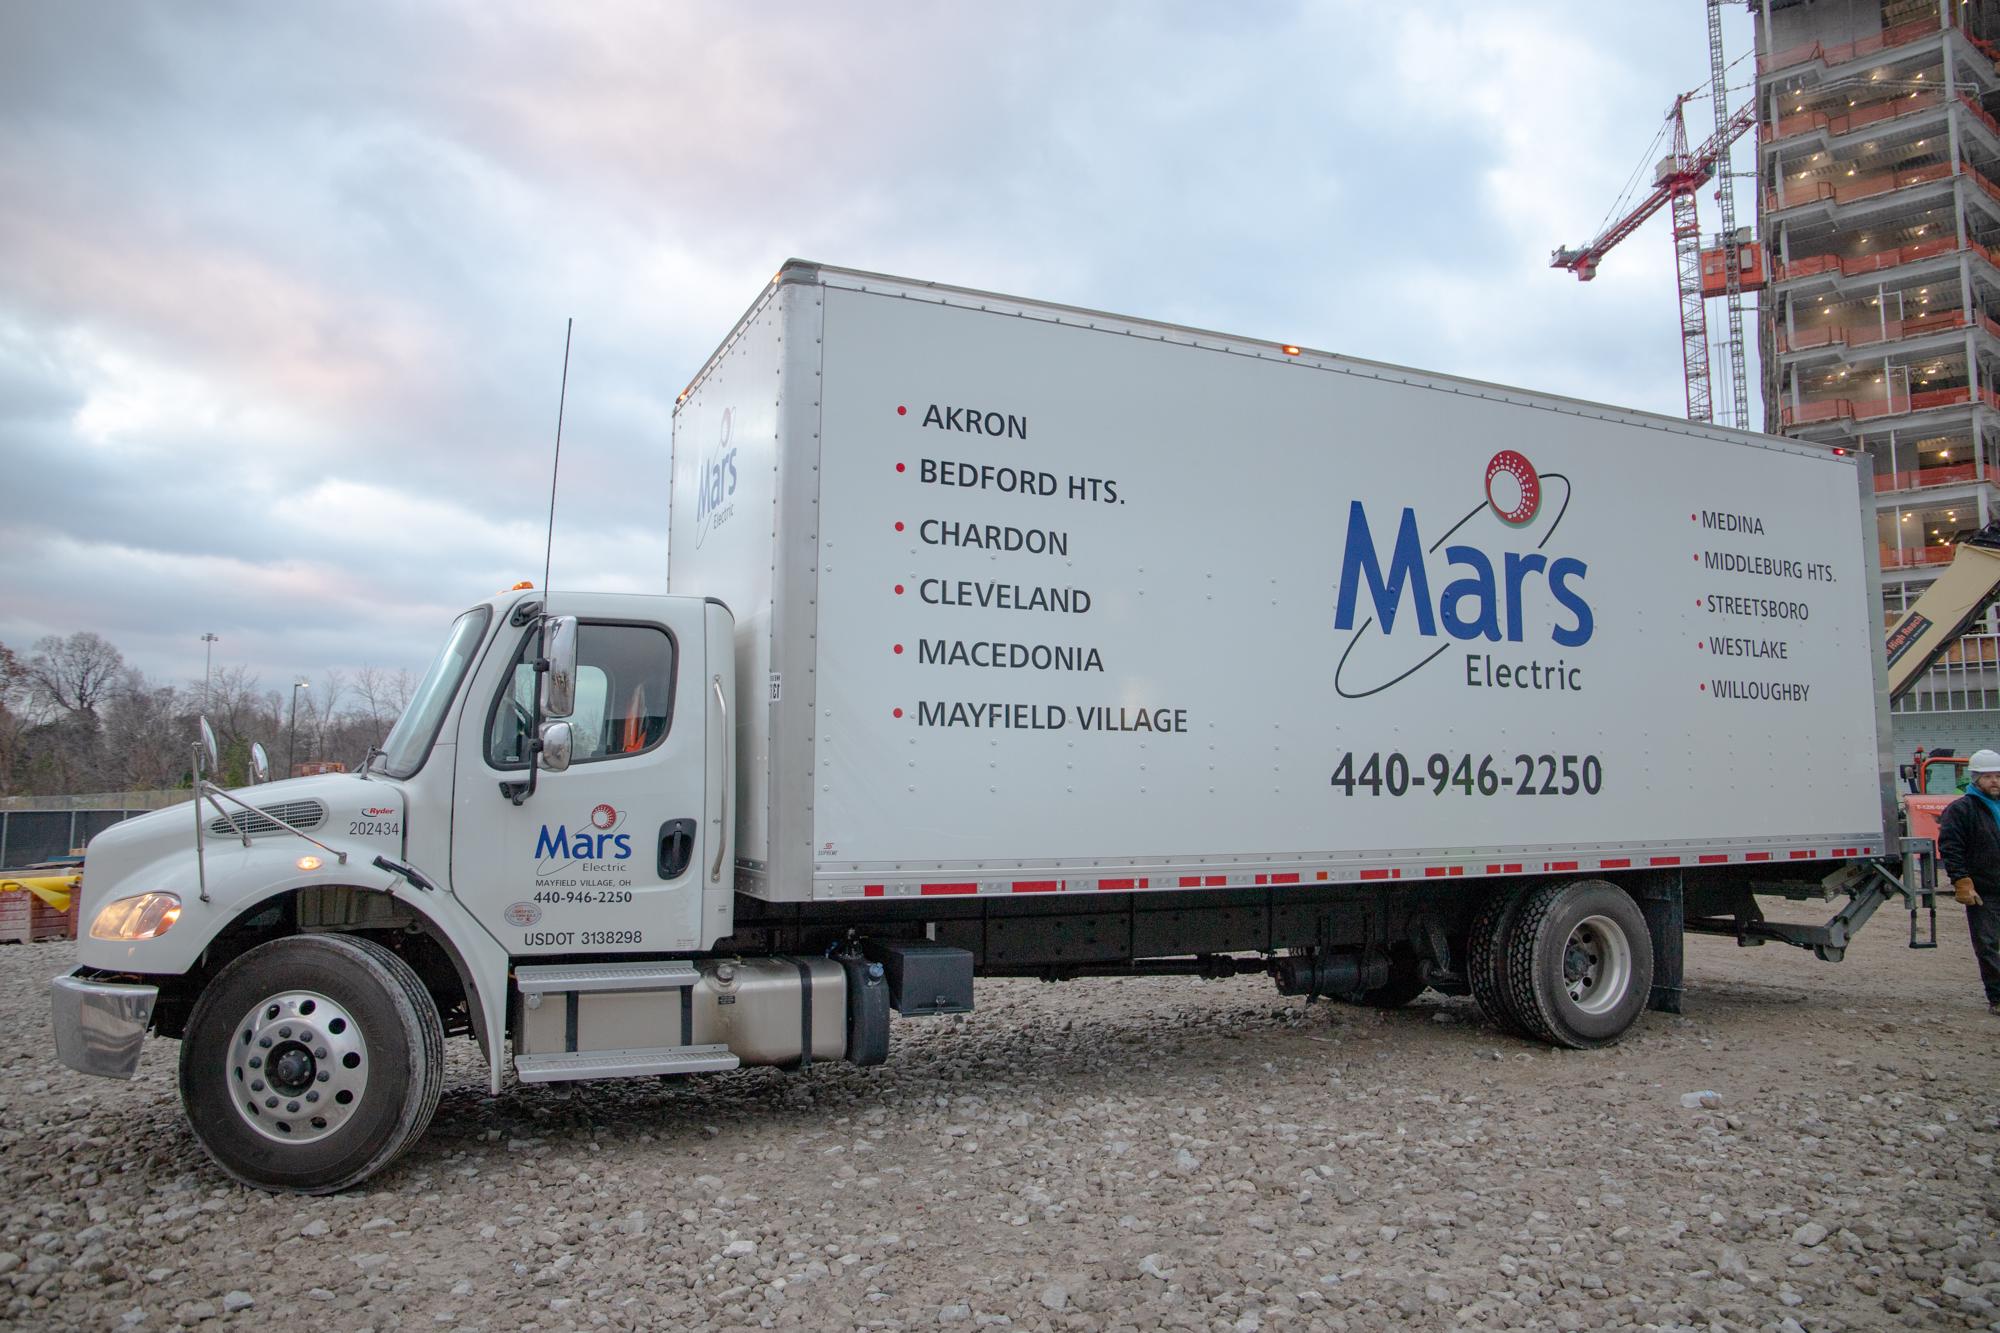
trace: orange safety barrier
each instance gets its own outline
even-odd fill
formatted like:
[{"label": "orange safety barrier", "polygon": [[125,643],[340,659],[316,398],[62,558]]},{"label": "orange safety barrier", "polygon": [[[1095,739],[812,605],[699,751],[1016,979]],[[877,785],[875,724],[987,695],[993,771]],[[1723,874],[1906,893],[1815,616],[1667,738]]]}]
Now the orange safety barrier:
[{"label": "orange safety barrier", "polygon": [[1907,567],[1949,563],[1955,557],[1956,549],[1954,544],[1920,547],[1909,547],[1899,551],[1886,546],[1881,549],[1881,563],[1886,567]]},{"label": "orange safety barrier", "polygon": [[1928,18],[1886,29],[1876,36],[1831,46],[1815,41],[1783,50],[1759,59],[1758,70],[1763,73],[1808,62],[1816,59],[1831,67],[1884,50],[1922,40],[1944,29],[1939,23]]},{"label": "orange safety barrier", "polygon": [[[1819,182],[1803,190],[1791,190],[1766,194],[1766,212],[1775,212],[1818,202],[1848,203],[1948,178],[1952,175],[1949,162],[1900,172],[1878,173],[1856,178],[1842,186]],[[1999,199],[2000,190],[1978,172],[1968,167],[1963,173]]]},{"label": "orange safety barrier", "polygon": [[1874,488],[1878,493],[1883,492],[1919,489],[1976,480],[1977,468],[1973,463],[1957,465],[1923,468],[1898,472],[1879,473],[1874,476]]},{"label": "orange safety barrier", "polygon": [[[1854,276],[1916,262],[1954,251],[1958,248],[1954,237],[1948,237],[1902,246],[1873,255],[1845,257],[1833,255],[1816,255],[1796,259],[1788,264],[1773,264],[1773,281],[1782,281],[1836,271],[1845,276]],[[1971,244],[1966,249],[1986,251],[1989,258],[1999,265],[2000,261],[1988,248]]]},{"label": "orange safety barrier", "polygon": [[[1801,351],[1836,345],[1855,347],[1875,345],[1934,334],[1966,327],[1973,322],[1960,309],[1896,319],[1871,321],[1856,325],[1828,325],[1787,335],[1780,329],[1774,341],[1779,352]],[[2000,325],[1981,314],[1973,317],[1982,326],[2000,335]]]},{"label": "orange safety barrier", "polygon": [[1760,130],[1760,140],[1769,143],[1798,136],[1816,130],[1823,130],[1833,137],[1903,116],[1933,109],[1944,103],[1944,93],[1938,92],[1904,94],[1835,116],[1816,111],[1802,112],[1780,118],[1775,124],[1766,124]]},{"label": "orange safety barrier", "polygon": [[[1960,386],[1874,400],[1826,399],[1781,408],[1781,422],[1786,426],[1844,419],[1861,420],[1937,409],[1972,402],[1972,397],[1967,387]],[[2000,394],[1990,389],[1981,391],[1980,401],[2000,411]]]}]

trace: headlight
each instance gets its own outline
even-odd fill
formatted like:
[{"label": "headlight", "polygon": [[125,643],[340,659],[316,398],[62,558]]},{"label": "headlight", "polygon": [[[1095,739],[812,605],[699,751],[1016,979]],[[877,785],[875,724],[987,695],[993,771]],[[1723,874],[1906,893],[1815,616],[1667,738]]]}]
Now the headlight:
[{"label": "headlight", "polygon": [[91,938],[110,941],[127,941],[153,939],[167,932],[179,918],[182,904],[176,895],[163,892],[151,892],[110,902],[99,911],[89,931]]}]

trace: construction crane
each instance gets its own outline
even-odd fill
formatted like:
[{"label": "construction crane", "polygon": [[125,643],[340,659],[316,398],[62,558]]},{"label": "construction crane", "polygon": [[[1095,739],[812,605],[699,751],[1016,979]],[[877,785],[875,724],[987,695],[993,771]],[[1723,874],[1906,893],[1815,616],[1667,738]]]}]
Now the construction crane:
[{"label": "construction crane", "polygon": [[[1574,272],[1581,281],[1590,281],[1604,255],[1664,207],[1671,206],[1680,303],[1681,335],[1689,419],[1700,421],[1713,420],[1702,273],[1701,238],[1696,207],[1696,191],[1716,176],[1718,162],[1726,161],[1730,145],[1755,123],[1755,100],[1722,117],[1714,135],[1690,152],[1682,108],[1697,94],[1690,91],[1677,96],[1666,117],[1672,143],[1671,155],[1657,165],[1652,192],[1585,246],[1558,248],[1552,255],[1551,266]],[[1733,364],[1737,378],[1736,399],[1739,425],[1747,425],[1747,390],[1743,385],[1740,294],[1735,305]],[[1726,234],[1724,249],[1729,252],[1729,267],[1738,267],[1734,234]]]},{"label": "construction crane", "polygon": [[1716,139],[1723,141],[1719,156],[1717,197],[1721,219],[1723,279],[1727,334],[1724,346],[1732,388],[1732,425],[1748,429],[1747,369],[1743,336],[1743,275],[1737,236],[1733,182],[1731,177],[1729,146],[1735,136],[1727,136],[1726,85],[1727,66],[1724,57],[1721,0],[1708,0],[1707,9],[1712,100]]}]

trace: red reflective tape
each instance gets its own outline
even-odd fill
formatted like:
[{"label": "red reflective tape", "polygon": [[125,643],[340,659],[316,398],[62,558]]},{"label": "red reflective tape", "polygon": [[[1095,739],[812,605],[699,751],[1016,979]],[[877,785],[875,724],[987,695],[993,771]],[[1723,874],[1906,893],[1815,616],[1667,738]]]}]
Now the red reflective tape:
[{"label": "red reflective tape", "polygon": [[885,886],[881,884],[864,885],[863,892],[865,897],[879,897],[884,896],[885,890]]},{"label": "red reflective tape", "polygon": [[1213,875],[1204,878],[1204,886],[1226,886],[1229,878],[1225,875]]},{"label": "red reflective tape", "polygon": [[1382,880],[1400,877],[1400,870],[1390,869],[1364,869],[1359,872],[1359,879],[1364,880]]},{"label": "red reflective tape", "polygon": [[1617,858],[1600,860],[1600,868],[1630,868],[1631,862],[1629,858]]},{"label": "red reflective tape", "polygon": [[1254,883],[1258,885],[1266,885],[1268,882],[1268,877],[1263,874],[1259,874],[1254,877]]},{"label": "red reflective tape", "polygon": [[1649,864],[1653,866],[1679,866],[1682,862],[1682,858],[1675,856],[1656,856],[1650,858]]},{"label": "red reflective tape", "polygon": [[1772,858],[1772,854],[1768,852],[1747,852],[1744,858],[1747,861],[1767,861]]},{"label": "red reflective tape", "polygon": [[1578,861],[1565,861],[1563,862],[1553,862],[1545,863],[1545,869],[1549,871],[1575,871],[1578,867]]},{"label": "red reflective tape", "polygon": [[927,896],[958,895],[976,894],[978,887],[976,883],[925,883],[920,886],[920,895]]},{"label": "red reflective tape", "polygon": [[1523,867],[1521,863],[1507,863],[1502,866],[1502,873],[1513,874],[1517,874],[1522,872]]},{"label": "red reflective tape", "polygon": [[1501,864],[1490,864],[1486,866],[1486,875],[1497,875],[1503,873]]},{"label": "red reflective tape", "polygon": [[1098,890],[1121,891],[1130,890],[1135,887],[1135,881],[1129,878],[1124,879],[1106,879],[1098,881]]},{"label": "red reflective tape", "polygon": [[1019,893],[1032,893],[1055,892],[1060,891],[1062,882],[1055,880],[1043,880],[1039,881],[1017,881],[1012,883],[1012,892]]},{"label": "red reflective tape", "polygon": [[1727,854],[1703,854],[1698,857],[1698,863],[1704,865],[1726,863],[1729,859]]},{"label": "red reflective tape", "polygon": [[1464,868],[1460,866],[1436,866],[1434,867],[1425,867],[1423,872],[1426,877],[1436,877],[1459,876],[1464,873]]},{"label": "red reflective tape", "polygon": [[1815,851],[1804,849],[1793,850],[1789,853],[1790,859],[1796,860],[1805,859],[1814,859],[1816,855]]},{"label": "red reflective tape", "polygon": [[1296,873],[1273,874],[1270,881],[1274,884],[1295,884],[1300,882],[1300,875]]},{"label": "red reflective tape", "polygon": [[1179,887],[1198,887],[1202,885],[1202,877],[1198,876],[1181,876],[1179,879]]}]

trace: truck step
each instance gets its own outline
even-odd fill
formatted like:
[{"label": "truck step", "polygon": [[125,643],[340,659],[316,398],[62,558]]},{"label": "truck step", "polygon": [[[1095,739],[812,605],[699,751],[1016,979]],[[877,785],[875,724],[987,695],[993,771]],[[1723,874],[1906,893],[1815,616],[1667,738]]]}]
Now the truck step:
[{"label": "truck step", "polygon": [[524,1083],[535,1083],[597,1079],[687,1074],[735,1070],[741,1061],[722,1044],[689,1046],[562,1053],[516,1056],[515,1061],[516,1076]]},{"label": "truck step", "polygon": [[572,992],[648,991],[676,989],[691,986],[700,978],[693,965],[682,962],[652,962],[533,966],[515,967],[516,982],[523,996]]}]

